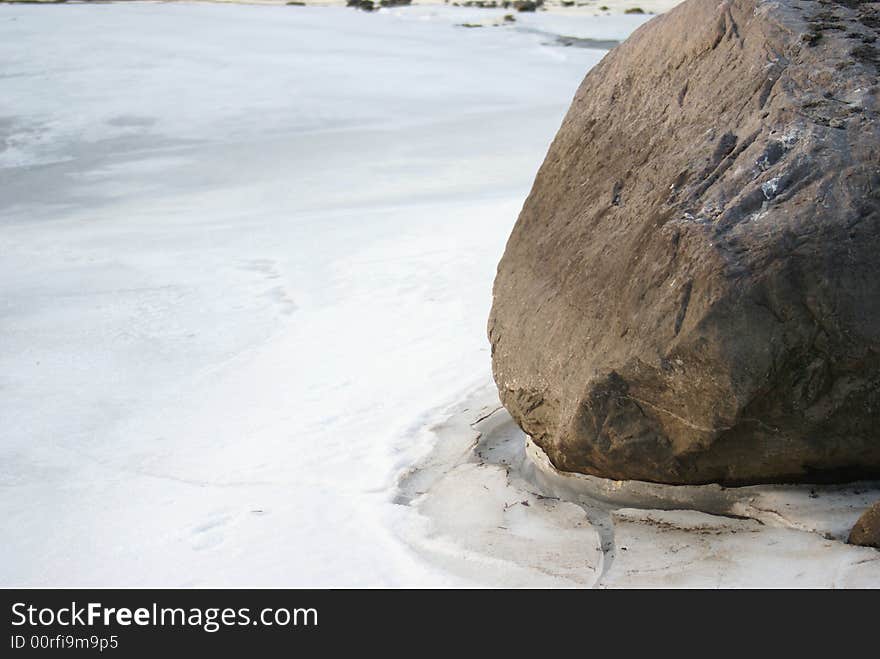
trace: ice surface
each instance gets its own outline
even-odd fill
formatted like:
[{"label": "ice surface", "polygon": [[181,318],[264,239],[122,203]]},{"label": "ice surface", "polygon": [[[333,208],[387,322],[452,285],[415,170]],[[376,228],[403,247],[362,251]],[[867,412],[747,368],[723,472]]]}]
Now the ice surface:
[{"label": "ice surface", "polygon": [[128,586],[761,585],[877,586],[880,553],[840,542],[877,487],[679,490],[675,497],[639,484],[598,483],[552,471],[501,410],[490,378],[485,326],[495,265],[540,161],[580,80],[604,51],[561,46],[556,36],[618,41],[649,16],[518,15],[515,25],[467,30],[458,23],[492,21],[501,12],[425,6],[366,13],[342,8],[126,3],[40,7],[0,4],[0,530],[0,585]]},{"label": "ice surface", "polygon": [[[880,482],[833,485],[767,485],[733,488],[716,486],[672,486],[633,481],[616,481],[557,471],[539,448],[530,442],[499,403],[493,384],[476,388],[447,411],[448,418],[425,429],[436,437],[435,448],[401,479],[399,500],[423,526],[400,524],[400,536],[427,559],[448,570],[467,575],[478,567],[483,579],[494,585],[543,585],[610,587],[876,587],[880,582],[880,551],[844,544],[849,530],[861,512],[880,497]],[[481,566],[504,559],[507,568],[497,572]],[[531,543],[543,550],[524,551]],[[552,534],[543,530],[553,524]],[[595,532],[586,534],[585,524]]]},{"label": "ice surface", "polygon": [[[485,325],[495,265],[538,165],[583,74],[604,54],[597,50],[549,46],[547,36],[508,28],[463,29],[450,11],[364,13],[330,8],[127,3],[53,6],[0,5],[0,420],[0,585],[429,586],[488,582],[425,558],[406,541],[421,529],[410,508],[394,504],[397,475],[428,449],[432,436],[421,431],[449,402],[490,377]],[[623,35],[617,18],[596,19],[591,35],[616,39]],[[537,15],[528,24],[552,33]]]}]

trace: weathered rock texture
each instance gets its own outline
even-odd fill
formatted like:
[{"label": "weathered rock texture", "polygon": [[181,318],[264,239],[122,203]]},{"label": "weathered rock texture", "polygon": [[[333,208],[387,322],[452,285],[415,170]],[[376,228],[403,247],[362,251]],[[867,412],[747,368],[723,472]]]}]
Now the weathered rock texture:
[{"label": "weathered rock texture", "polygon": [[505,407],[560,469],[616,478],[691,484],[839,480],[880,474],[880,127],[877,111],[878,5],[806,1],[690,0],[639,29],[586,76],[539,172],[499,265],[489,326],[495,378]]},{"label": "weathered rock texture", "polygon": [[847,541],[851,544],[880,548],[880,502],[877,502],[862,515],[854,526]]}]

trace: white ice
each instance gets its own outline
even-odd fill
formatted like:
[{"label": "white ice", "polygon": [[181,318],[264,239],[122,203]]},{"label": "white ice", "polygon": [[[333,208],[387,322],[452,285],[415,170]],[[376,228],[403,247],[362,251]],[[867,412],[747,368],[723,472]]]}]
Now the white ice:
[{"label": "white ice", "polygon": [[[441,9],[367,13],[341,8],[126,3],[93,5],[0,6],[0,487],[0,584],[87,586],[426,586],[485,583],[427,560],[399,535],[420,532],[412,510],[392,503],[398,474],[426,451],[431,437],[418,431],[444,406],[490,378],[485,326],[495,265],[539,163],[579,82],[603,51],[552,45],[553,17],[522,20],[542,33],[503,27],[464,29],[455,13]],[[588,37],[617,39],[649,16],[590,18]]]},{"label": "white ice", "polygon": [[658,494],[643,484],[590,483],[549,469],[498,406],[491,379],[485,328],[496,262],[539,165],[579,82],[604,51],[560,45],[555,36],[619,41],[650,16],[518,15],[513,25],[489,27],[506,12],[421,6],[368,14],[350,9],[204,4],[127,3],[90,5],[0,5],[0,489],[0,586],[75,586],[660,586],[775,585],[862,586],[880,583],[880,553],[841,542],[860,510],[878,496],[876,486],[822,490],[785,487]]}]

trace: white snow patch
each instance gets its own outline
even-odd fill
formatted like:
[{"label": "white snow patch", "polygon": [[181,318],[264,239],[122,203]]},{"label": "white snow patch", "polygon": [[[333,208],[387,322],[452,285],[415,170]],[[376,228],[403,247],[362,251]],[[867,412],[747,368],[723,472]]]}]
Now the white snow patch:
[{"label": "white snow patch", "polygon": [[766,181],[761,184],[761,189],[766,199],[769,200],[775,197],[779,191],[780,177],[774,177]]},{"label": "white snow patch", "polygon": [[[604,51],[543,45],[544,36],[502,28],[465,30],[440,8],[426,22],[413,15],[370,15],[349,9],[167,3],[0,5],[0,81],[7,103],[0,119],[0,286],[2,290],[0,337],[0,536],[0,584],[11,586],[426,586],[484,582],[425,560],[397,537],[407,510],[392,503],[397,474],[427,449],[418,429],[434,411],[489,377],[485,327],[495,266],[534,174],[581,79]],[[614,39],[624,33],[611,21],[594,33]]]}]

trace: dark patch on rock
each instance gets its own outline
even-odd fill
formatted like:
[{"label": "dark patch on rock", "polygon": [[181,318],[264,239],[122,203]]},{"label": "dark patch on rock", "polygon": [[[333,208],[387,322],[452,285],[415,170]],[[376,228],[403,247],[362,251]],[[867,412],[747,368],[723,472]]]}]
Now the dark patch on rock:
[{"label": "dark patch on rock", "polygon": [[782,142],[775,140],[771,140],[768,144],[764,151],[756,162],[757,167],[762,171],[765,171],[774,165],[781,159],[785,152],[785,147]]},{"label": "dark patch on rock", "polygon": [[614,206],[619,206],[621,203],[621,193],[623,189],[623,185],[620,181],[616,181],[612,189],[612,195],[611,204]]},{"label": "dark patch on rock", "polygon": [[727,132],[720,138],[712,156],[712,165],[715,166],[724,158],[730,154],[736,146],[738,139],[735,134]]},{"label": "dark patch on rock", "polygon": [[875,46],[868,44],[865,44],[858,46],[851,51],[851,55],[858,61],[876,66],[880,61],[880,52]]}]

